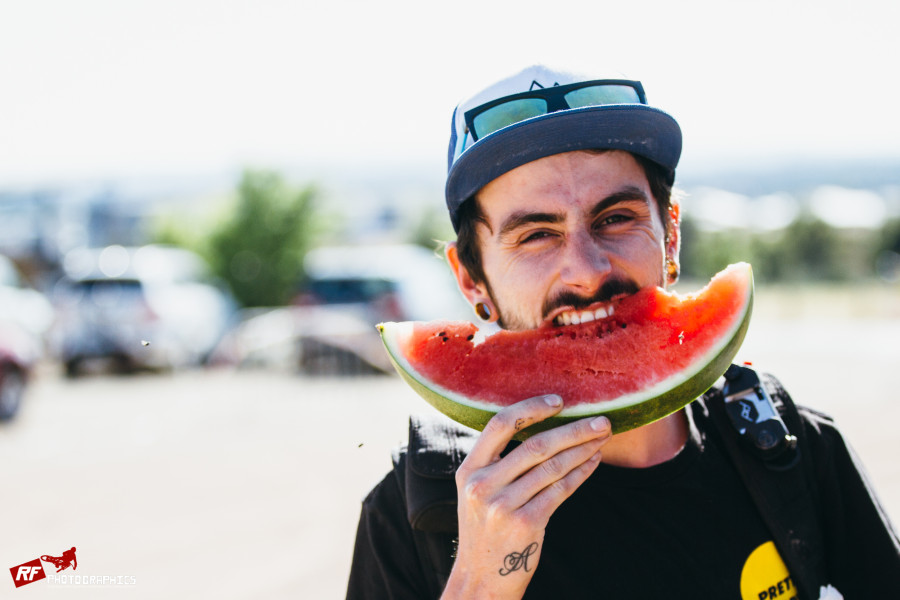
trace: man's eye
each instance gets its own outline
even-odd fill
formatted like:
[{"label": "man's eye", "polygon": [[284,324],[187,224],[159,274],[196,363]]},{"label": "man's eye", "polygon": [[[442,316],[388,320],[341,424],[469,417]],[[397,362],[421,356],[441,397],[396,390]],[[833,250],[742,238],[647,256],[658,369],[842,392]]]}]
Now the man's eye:
[{"label": "man's eye", "polygon": [[599,220],[597,224],[599,227],[616,224],[629,221],[632,218],[628,215],[622,214],[615,214],[602,218],[604,219]]},{"label": "man's eye", "polygon": [[549,237],[551,234],[546,231],[536,231],[526,235],[521,239],[520,243],[527,243],[535,241]]}]

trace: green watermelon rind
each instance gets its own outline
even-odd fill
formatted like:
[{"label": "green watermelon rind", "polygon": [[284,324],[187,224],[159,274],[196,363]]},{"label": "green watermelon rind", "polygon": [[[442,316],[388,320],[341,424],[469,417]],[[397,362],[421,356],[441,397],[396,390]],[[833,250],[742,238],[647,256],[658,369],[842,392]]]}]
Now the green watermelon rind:
[{"label": "green watermelon rind", "polygon": [[[524,429],[515,437],[519,439],[586,417],[606,416],[610,420],[613,433],[620,433],[654,422],[680,410],[711,388],[732,363],[744,340],[751,318],[754,293],[751,268],[746,264],[749,279],[748,290],[741,319],[721,338],[722,342],[711,348],[692,364],[700,368],[683,370],[646,389],[611,401],[583,404],[569,409],[565,408],[558,414]],[[437,410],[461,424],[481,431],[501,407],[496,407],[446,389],[423,376],[404,358],[398,347],[397,339],[402,336],[402,328],[412,323],[382,323],[377,326],[390,359],[397,371],[410,387]]]}]

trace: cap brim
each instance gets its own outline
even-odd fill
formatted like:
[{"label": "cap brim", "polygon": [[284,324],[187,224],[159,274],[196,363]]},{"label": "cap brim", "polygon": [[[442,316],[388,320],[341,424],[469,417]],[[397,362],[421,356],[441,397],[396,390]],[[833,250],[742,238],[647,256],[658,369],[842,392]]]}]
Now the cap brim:
[{"label": "cap brim", "polygon": [[590,149],[607,149],[624,150],[644,157],[664,167],[672,179],[681,154],[682,140],[680,127],[672,117],[663,111],[644,105],[625,104],[594,106],[555,112],[517,123],[477,141],[456,160],[449,172],[445,191],[447,204],[454,228],[458,230],[458,210],[461,204],[492,180],[515,168],[543,157],[570,151]]}]

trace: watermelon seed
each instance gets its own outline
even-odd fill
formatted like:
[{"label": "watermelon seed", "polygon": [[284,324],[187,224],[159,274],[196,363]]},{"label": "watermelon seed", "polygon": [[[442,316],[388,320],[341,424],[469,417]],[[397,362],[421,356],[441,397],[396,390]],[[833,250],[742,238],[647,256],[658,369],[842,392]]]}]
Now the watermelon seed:
[{"label": "watermelon seed", "polygon": [[627,323],[623,323],[625,322],[621,323],[621,328],[624,329],[627,327]]},{"label": "watermelon seed", "polygon": [[437,334],[438,337],[444,337],[446,334],[446,332],[444,331],[442,331]]},{"label": "watermelon seed", "polygon": [[449,339],[448,337],[444,336],[442,339],[443,342],[447,342]]},{"label": "watermelon seed", "polygon": [[474,334],[470,334],[467,338],[466,337],[467,341],[472,341],[474,337]]}]

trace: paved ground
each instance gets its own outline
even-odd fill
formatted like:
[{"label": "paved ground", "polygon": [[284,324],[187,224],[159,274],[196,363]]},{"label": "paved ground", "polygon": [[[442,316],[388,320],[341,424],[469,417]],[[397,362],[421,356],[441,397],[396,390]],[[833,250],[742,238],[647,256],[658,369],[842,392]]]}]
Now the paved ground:
[{"label": "paved ground", "polygon": [[[214,371],[138,377],[90,377],[68,382],[50,371],[36,380],[18,421],[0,428],[0,571],[43,555],[77,547],[78,569],[64,574],[135,577],[134,586],[71,587],[42,581],[17,590],[0,573],[0,598],[99,598],[123,596],[134,599],[169,597],[233,599],[266,598],[342,598],[361,498],[389,467],[389,449],[404,437],[408,412],[431,410],[395,377],[316,379],[275,373]],[[836,415],[862,456],[890,514],[900,522],[900,439],[895,432],[900,416],[895,388],[900,360],[900,320],[756,322],[740,356],[779,374],[796,398]]]}]

